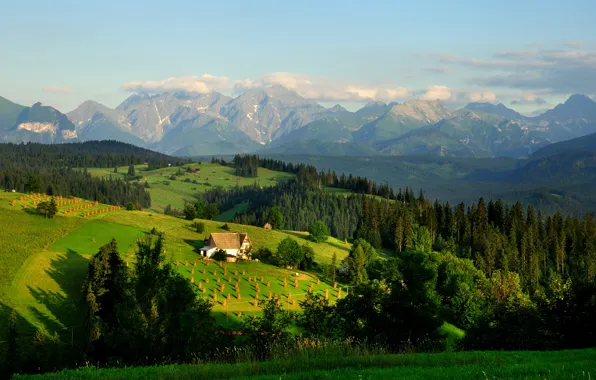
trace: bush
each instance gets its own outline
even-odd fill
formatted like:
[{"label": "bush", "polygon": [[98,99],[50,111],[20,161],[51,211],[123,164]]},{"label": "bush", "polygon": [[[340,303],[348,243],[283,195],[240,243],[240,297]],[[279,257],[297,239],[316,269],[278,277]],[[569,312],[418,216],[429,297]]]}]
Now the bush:
[{"label": "bush", "polygon": [[259,247],[259,248],[252,252],[251,253],[251,258],[253,259],[257,259],[260,261],[266,261],[270,260],[273,255],[273,252],[268,248],[263,247]]},{"label": "bush", "polygon": [[218,249],[211,258],[217,261],[225,261],[227,257],[227,252],[221,249]]},{"label": "bush", "polygon": [[170,182],[168,181],[163,181],[162,183],[167,186],[171,185],[170,184]]},{"label": "bush", "polygon": [[210,219],[210,220],[214,218],[218,215],[219,215],[219,211],[217,205],[214,203],[210,203],[204,207],[204,215],[206,219]]},{"label": "bush", "polygon": [[184,181],[184,182],[189,183],[191,182],[190,178],[186,178]]},{"label": "bush", "polygon": [[171,179],[172,181],[177,179],[176,176],[173,175],[169,177],[170,181]]},{"label": "bush", "polygon": [[301,247],[296,240],[289,237],[285,237],[278,245],[277,250],[275,258],[280,266],[289,266],[293,268],[299,265],[299,263],[304,259],[304,254]]},{"label": "bush", "polygon": [[323,242],[327,240],[329,235],[329,231],[325,223],[321,221],[316,221],[309,226],[309,235],[310,239],[315,242]]},{"label": "bush", "polygon": [[225,224],[224,224],[220,227],[222,230],[229,231],[230,229],[230,228],[226,222]]},{"label": "bush", "polygon": [[196,221],[191,224],[191,227],[196,230],[197,233],[203,233],[205,229],[205,223]]},{"label": "bush", "polygon": [[186,220],[192,220],[196,218],[196,210],[194,206],[190,204],[186,204],[183,211],[184,212],[184,216]]},{"label": "bush", "polygon": [[126,210],[131,211],[135,210],[135,206],[133,202],[131,201],[129,201],[126,205]]},{"label": "bush", "polygon": [[303,257],[299,264],[299,268],[302,270],[309,270],[313,267],[314,263],[315,254],[313,249],[310,245],[306,244],[301,246],[301,250],[302,248]]}]

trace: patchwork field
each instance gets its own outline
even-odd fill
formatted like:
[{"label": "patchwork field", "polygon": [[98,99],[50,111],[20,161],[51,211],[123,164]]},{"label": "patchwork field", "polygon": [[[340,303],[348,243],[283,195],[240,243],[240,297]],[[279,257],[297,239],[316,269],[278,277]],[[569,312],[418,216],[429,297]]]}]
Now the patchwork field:
[{"label": "patchwork field", "polygon": [[[209,297],[213,302],[215,315],[220,325],[234,327],[242,317],[260,313],[260,303],[270,296],[278,295],[288,310],[298,310],[298,304],[310,290],[321,295],[327,294],[332,302],[337,299],[338,289],[318,279],[315,274],[299,271],[292,271],[257,262],[226,263],[220,267],[214,262],[202,262],[196,249],[211,232],[221,232],[222,222],[204,221],[206,228],[202,235],[190,228],[190,222],[161,214],[135,211],[111,210],[109,206],[99,204],[64,214],[64,210],[90,203],[85,201],[68,203],[59,207],[59,212],[53,220],[36,214],[32,203],[39,198],[15,193],[0,193],[0,223],[7,228],[0,229],[0,240],[5,246],[0,257],[0,318],[7,318],[8,309],[15,309],[21,318],[20,326],[30,334],[39,326],[50,332],[57,331],[65,341],[77,338],[82,324],[81,288],[86,275],[88,260],[103,245],[115,237],[121,254],[130,266],[134,266],[136,241],[154,227],[166,233],[166,259],[177,266],[179,272],[195,284],[198,296]],[[314,248],[317,262],[328,263],[335,252],[339,261],[346,256],[351,246],[331,237],[326,243],[311,243],[306,233],[287,231],[273,231],[255,227],[228,223],[231,232],[247,232],[255,248],[266,247],[275,250],[279,241],[289,236],[303,244],[308,243]],[[89,210],[109,210],[85,217]],[[342,296],[350,291],[344,286]]]},{"label": "patchwork field", "polygon": [[[194,201],[194,195],[217,186],[223,187],[244,186],[256,183],[262,186],[271,186],[285,179],[292,178],[292,174],[268,170],[260,167],[258,178],[250,178],[235,176],[233,168],[217,164],[205,163],[193,163],[184,166],[182,175],[176,175],[179,167],[171,167],[148,171],[146,165],[135,165],[136,175],[142,176],[141,183],[147,182],[151,188],[147,189],[151,193],[152,205],[150,210],[156,212],[162,212],[167,205],[180,209],[184,207],[185,203]],[[128,167],[119,167],[116,173],[113,168],[89,168],[88,171],[91,175],[101,177],[124,178],[128,171]],[[230,220],[236,214],[224,213],[218,217],[218,220]],[[186,172],[186,168],[200,169],[200,173]]]}]

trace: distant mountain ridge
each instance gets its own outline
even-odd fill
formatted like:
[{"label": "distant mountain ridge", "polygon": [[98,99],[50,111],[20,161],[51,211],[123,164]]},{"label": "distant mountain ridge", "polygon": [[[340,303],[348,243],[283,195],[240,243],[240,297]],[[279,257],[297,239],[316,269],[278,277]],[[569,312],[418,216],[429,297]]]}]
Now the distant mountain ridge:
[{"label": "distant mountain ridge", "polygon": [[464,108],[471,110],[489,114],[497,115],[510,120],[527,120],[528,118],[513,110],[505,106],[501,103],[495,104],[483,102],[468,103]]},{"label": "distant mountain ridge", "polygon": [[68,118],[68,117],[52,107],[44,106],[40,103],[36,103],[30,107],[12,106],[14,112],[5,117],[5,122],[9,123],[13,121],[16,110],[20,110],[12,126],[8,124],[0,126],[0,130],[4,131],[0,139],[5,142],[22,143],[20,142],[57,143],[77,140],[78,136],[75,126]]},{"label": "distant mountain ridge", "polygon": [[24,107],[0,97],[0,140],[14,142],[34,141],[48,143],[67,141],[117,140],[177,155],[205,155],[253,152],[269,152],[294,154],[343,155],[430,155],[461,157],[527,156],[552,143],[596,133],[596,103],[584,95],[573,95],[564,103],[536,117],[526,117],[500,103],[470,103],[458,110],[449,109],[439,100],[409,100],[403,103],[370,102],[354,113],[338,105],[328,108],[299,95],[296,91],[276,85],[264,88],[248,90],[234,98],[216,92],[200,93],[172,92],[153,94],[133,94],[113,109],[93,101],[86,101],[67,115],[38,103],[30,107]]}]

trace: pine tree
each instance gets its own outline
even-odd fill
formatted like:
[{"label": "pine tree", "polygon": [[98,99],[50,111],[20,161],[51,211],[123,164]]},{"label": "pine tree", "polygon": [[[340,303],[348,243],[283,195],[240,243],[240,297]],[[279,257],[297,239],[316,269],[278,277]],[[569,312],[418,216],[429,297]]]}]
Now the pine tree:
[{"label": "pine tree", "polygon": [[47,217],[51,219],[55,216],[58,211],[57,205],[56,201],[54,197],[52,197],[47,211]]},{"label": "pine tree", "polygon": [[92,288],[91,283],[89,283],[87,287],[85,301],[86,310],[85,319],[85,335],[84,344],[86,353],[91,353],[93,343],[99,339],[101,335],[100,325],[100,321],[97,314],[100,308]]},{"label": "pine tree", "polygon": [[367,280],[367,274],[365,266],[366,264],[366,259],[363,248],[360,244],[355,250],[353,256],[348,259],[348,275],[350,279],[350,283],[355,285],[363,283]]}]

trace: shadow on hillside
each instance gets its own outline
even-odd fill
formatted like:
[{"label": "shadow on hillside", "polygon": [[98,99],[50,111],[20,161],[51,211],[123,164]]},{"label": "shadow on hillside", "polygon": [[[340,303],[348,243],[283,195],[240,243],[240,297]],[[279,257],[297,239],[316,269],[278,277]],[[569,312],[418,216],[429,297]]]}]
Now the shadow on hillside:
[{"label": "shadow on hillside", "polygon": [[42,216],[36,207],[31,206],[27,205],[29,206],[27,208],[21,207],[22,210],[26,213],[32,215],[37,215],[41,217],[43,217]]},{"label": "shadow on hillside", "polygon": [[[9,323],[9,320],[14,309],[11,307],[0,302],[0,343],[0,352],[2,352],[4,347],[3,345],[6,340],[6,335]],[[35,333],[36,329],[27,319],[17,312],[15,312],[17,319],[17,329],[18,333],[22,335],[31,336]]]},{"label": "shadow on hillside", "polygon": [[[337,240],[330,238],[325,242],[320,244],[326,244],[336,248],[339,249],[349,252],[349,245],[347,244],[339,243]],[[314,243],[307,237],[310,235],[306,235],[302,233],[294,231],[290,231],[284,230],[283,233],[294,236],[295,237],[299,239],[305,241],[300,243],[302,244],[307,243]]]},{"label": "shadow on hillside", "polygon": [[68,335],[81,335],[84,312],[82,289],[87,272],[88,260],[74,251],[69,249],[66,253],[60,255],[56,258],[51,260],[50,265],[46,272],[52,280],[56,282],[61,292],[44,289],[37,287],[27,287],[30,293],[38,303],[44,305],[50,315],[32,305],[28,308],[45,327],[47,331],[59,331],[61,336],[67,329]]},{"label": "shadow on hillside", "polygon": [[348,252],[350,251],[350,246],[349,244],[341,243],[337,241],[328,241],[327,244],[341,250]]},{"label": "shadow on hillside", "polygon": [[310,242],[310,239],[308,239],[308,235],[294,231],[287,230],[283,230],[282,232],[288,235],[291,235],[298,238],[299,239],[307,241],[305,242]]},{"label": "shadow on hillside", "polygon": [[197,259],[201,259],[200,252],[200,248],[204,247],[204,243],[203,239],[199,239],[195,240],[191,239],[183,239],[183,241],[193,249],[193,251],[197,253]]}]

